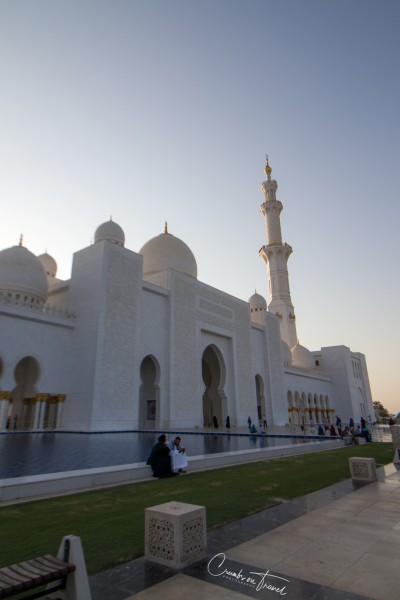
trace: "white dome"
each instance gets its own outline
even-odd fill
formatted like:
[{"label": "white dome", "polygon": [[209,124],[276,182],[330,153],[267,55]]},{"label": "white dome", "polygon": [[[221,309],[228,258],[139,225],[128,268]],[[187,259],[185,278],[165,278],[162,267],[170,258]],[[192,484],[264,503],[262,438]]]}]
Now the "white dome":
[{"label": "white dome", "polygon": [[124,246],[125,240],[125,236],[124,232],[120,226],[116,223],[110,219],[110,220],[102,224],[96,229],[95,234],[95,243],[106,240],[121,246]]},{"label": "white dome", "polygon": [[194,255],[188,246],[180,239],[167,232],[165,232],[151,239],[140,249],[139,253],[143,255],[143,275],[145,276],[161,272],[169,269],[173,269],[197,279],[197,264]]},{"label": "white dome", "polygon": [[48,284],[45,270],[39,258],[22,246],[14,246],[0,252],[0,291],[4,297],[9,294],[13,297],[14,303],[42,305],[46,301],[48,292]]},{"label": "white dome", "polygon": [[292,357],[293,365],[306,368],[314,368],[314,360],[312,355],[310,351],[306,348],[298,343],[291,351]]},{"label": "white dome", "polygon": [[248,301],[250,305],[251,312],[256,311],[266,311],[267,309],[267,304],[265,298],[256,292],[249,298],[249,300]]},{"label": "white dome", "polygon": [[55,278],[57,273],[57,264],[54,258],[45,252],[44,254],[38,256],[38,258],[43,266],[48,277],[53,278]]},{"label": "white dome", "polygon": [[281,349],[282,359],[284,364],[292,364],[292,353],[288,345],[285,341],[281,339]]}]

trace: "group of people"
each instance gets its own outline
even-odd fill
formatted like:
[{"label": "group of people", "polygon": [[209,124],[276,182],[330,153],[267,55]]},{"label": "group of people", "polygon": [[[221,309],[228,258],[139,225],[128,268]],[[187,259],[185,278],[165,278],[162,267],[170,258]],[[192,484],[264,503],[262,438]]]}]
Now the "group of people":
[{"label": "group of people", "polygon": [[249,432],[253,434],[257,433],[261,435],[267,432],[268,424],[265,416],[263,417],[263,421],[261,422],[260,420],[258,430],[258,432],[255,423],[253,423],[251,417],[249,416],[247,420]]},{"label": "group of people", "polygon": [[150,466],[153,472],[153,477],[162,478],[177,476],[182,473],[186,473],[186,469],[188,465],[186,450],[183,446],[181,438],[177,435],[172,442],[168,442],[166,434],[161,434],[158,438],[158,442],[154,445],[148,458],[146,464]]},{"label": "group of people", "polygon": [[[360,420],[361,425],[355,426],[353,418],[350,418],[349,425],[342,429],[342,422],[339,416],[336,419],[336,427],[332,423],[329,427],[326,424],[325,428],[330,436],[335,437],[350,438],[353,445],[359,444],[358,437],[364,437],[368,443],[373,440],[366,421],[363,417]],[[321,424],[318,427],[318,435],[325,435],[324,429]]]}]

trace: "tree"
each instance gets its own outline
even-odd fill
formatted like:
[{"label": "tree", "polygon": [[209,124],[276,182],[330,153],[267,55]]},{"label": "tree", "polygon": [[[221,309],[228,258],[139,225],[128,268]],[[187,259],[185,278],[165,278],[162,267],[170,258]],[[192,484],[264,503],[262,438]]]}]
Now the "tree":
[{"label": "tree", "polygon": [[389,412],[383,405],[380,401],[374,401],[373,403],[377,417],[390,417],[390,413]]}]

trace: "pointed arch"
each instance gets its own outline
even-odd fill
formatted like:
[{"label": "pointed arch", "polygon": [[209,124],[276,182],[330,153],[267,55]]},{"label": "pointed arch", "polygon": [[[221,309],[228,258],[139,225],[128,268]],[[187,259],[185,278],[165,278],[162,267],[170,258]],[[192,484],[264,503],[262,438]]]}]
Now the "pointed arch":
[{"label": "pointed arch", "polygon": [[215,344],[210,344],[205,349],[202,356],[202,377],[205,388],[203,394],[203,423],[205,427],[220,426],[223,424],[223,420],[227,415],[227,400],[224,388],[226,380],[226,365],[222,354]]},{"label": "pointed arch", "polygon": [[256,396],[257,410],[257,414],[259,422],[262,423],[266,415],[265,402],[265,387],[264,382],[261,375],[257,374],[255,377]]},{"label": "pointed arch", "polygon": [[139,393],[139,423],[141,428],[148,429],[158,428],[160,418],[160,388],[159,384],[160,376],[160,366],[156,358],[152,355],[148,355],[142,359],[140,367],[140,373],[141,383]]},{"label": "pointed arch", "polygon": [[30,429],[34,424],[34,420],[37,420],[37,416],[38,408],[42,408],[39,403],[36,407],[36,397],[38,392],[37,385],[40,378],[41,372],[39,361],[31,355],[27,355],[19,360],[14,369],[14,379],[16,384],[12,391],[12,395],[10,416],[12,418],[15,428],[22,429]]}]

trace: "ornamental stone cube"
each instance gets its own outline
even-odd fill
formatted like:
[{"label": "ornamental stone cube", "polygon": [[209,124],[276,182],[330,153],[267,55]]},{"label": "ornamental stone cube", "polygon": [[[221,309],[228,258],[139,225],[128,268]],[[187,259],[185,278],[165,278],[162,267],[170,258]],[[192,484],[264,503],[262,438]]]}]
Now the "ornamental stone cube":
[{"label": "ornamental stone cube", "polygon": [[365,482],[372,482],[377,481],[376,466],[374,458],[351,457],[349,460],[349,465],[350,469],[351,477],[353,481]]},{"label": "ornamental stone cube", "polygon": [[205,507],[175,501],[162,504],[145,509],[145,556],[146,560],[158,563],[179,570],[206,557],[207,548],[206,525],[206,514]]}]

